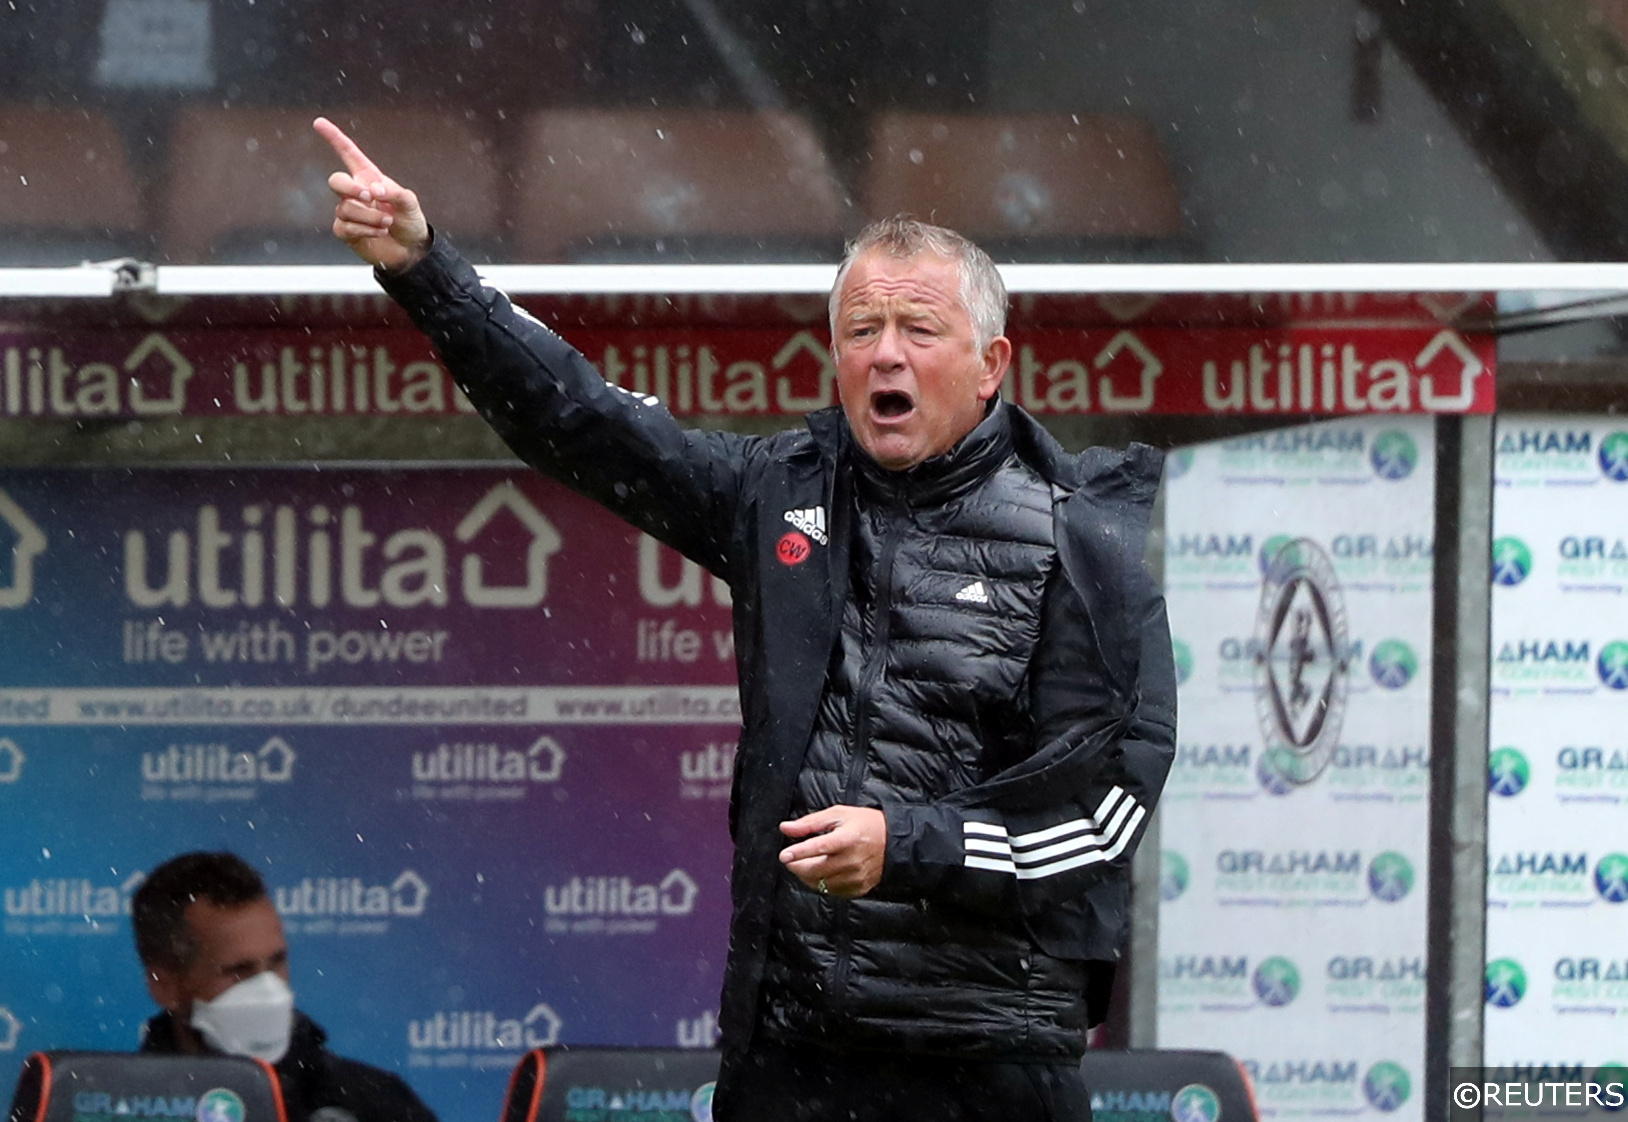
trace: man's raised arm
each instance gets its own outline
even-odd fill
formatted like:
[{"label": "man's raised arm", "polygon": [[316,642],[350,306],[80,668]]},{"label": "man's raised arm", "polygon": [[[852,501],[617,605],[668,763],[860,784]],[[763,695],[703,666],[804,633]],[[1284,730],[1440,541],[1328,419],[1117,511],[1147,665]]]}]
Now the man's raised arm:
[{"label": "man's raised arm", "polygon": [[415,194],[386,176],[347,134],[326,118],[318,117],[313,123],[314,130],[330,144],[347,170],[331,174],[327,183],[338,198],[332,231],[367,263],[394,272],[406,271],[423,258],[430,244],[430,229]]},{"label": "man's raised arm", "polygon": [[578,350],[484,281],[447,238],[432,233],[415,194],[389,178],[341,129],[322,117],[313,126],[329,142],[346,169],[328,178],[337,199],[332,232],[375,268],[381,285],[430,339],[454,379],[489,424],[522,459],[723,577],[730,580],[734,520],[746,476],[754,469],[762,439],[737,434],[683,429],[656,398],[608,383]]}]

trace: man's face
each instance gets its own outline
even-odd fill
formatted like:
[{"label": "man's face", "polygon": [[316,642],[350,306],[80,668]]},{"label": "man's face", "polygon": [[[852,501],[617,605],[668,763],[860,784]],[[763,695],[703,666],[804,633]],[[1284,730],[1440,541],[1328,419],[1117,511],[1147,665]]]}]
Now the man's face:
[{"label": "man's face", "polygon": [[885,469],[903,470],[949,450],[981,421],[986,402],[997,392],[1010,358],[1010,343],[1000,336],[981,351],[977,348],[970,316],[961,299],[959,270],[954,260],[928,252],[906,260],[871,251],[854,259],[839,293],[834,332],[839,395],[851,428],[862,448]]},{"label": "man's face", "polygon": [[264,898],[246,904],[224,907],[200,898],[186,908],[185,919],[197,951],[191,962],[180,969],[156,965],[149,970],[149,987],[155,1000],[184,1024],[189,1024],[193,1002],[213,1000],[235,984],[270,970],[289,981],[288,948],[280,919],[271,900]]}]

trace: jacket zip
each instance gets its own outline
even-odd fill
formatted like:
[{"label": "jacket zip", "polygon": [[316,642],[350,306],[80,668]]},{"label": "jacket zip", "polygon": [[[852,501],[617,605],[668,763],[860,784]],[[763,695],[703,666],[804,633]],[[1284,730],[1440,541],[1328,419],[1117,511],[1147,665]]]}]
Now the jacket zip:
[{"label": "jacket zip", "polygon": [[[854,696],[854,744],[842,800],[847,805],[856,805],[863,786],[870,746],[869,696],[885,666],[889,638],[892,595],[892,573],[895,557],[908,521],[905,506],[901,503],[887,507],[888,522],[884,530],[872,611],[871,643]],[[832,1007],[840,1013],[845,1006],[851,958],[850,901],[843,899],[836,903],[835,923],[837,931],[838,953],[833,976]]]}]

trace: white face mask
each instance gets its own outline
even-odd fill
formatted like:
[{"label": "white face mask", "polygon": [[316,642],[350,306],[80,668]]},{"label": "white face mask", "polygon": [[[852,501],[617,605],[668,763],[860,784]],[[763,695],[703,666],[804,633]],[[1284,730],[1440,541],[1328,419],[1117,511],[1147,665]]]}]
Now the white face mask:
[{"label": "white face mask", "polygon": [[223,1053],[254,1057],[273,1063],[280,1061],[288,1050],[293,1024],[294,995],[285,981],[276,973],[267,971],[236,984],[210,1001],[194,1001],[191,1023],[210,1046]]}]

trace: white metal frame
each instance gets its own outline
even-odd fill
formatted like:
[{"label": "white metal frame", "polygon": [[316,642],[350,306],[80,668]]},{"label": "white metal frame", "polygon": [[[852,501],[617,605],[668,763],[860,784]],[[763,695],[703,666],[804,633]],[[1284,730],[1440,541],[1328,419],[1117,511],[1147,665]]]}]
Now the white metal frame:
[{"label": "white metal frame", "polygon": [[[1009,290],[1014,294],[1335,293],[1524,293],[1526,309],[1568,303],[1587,297],[1628,296],[1628,263],[1387,263],[1011,264],[1000,266]],[[829,290],[835,266],[815,264],[573,264],[569,265],[491,265],[480,270],[493,283],[515,294],[823,294]],[[321,266],[153,266],[134,287],[150,287],[163,296],[371,294],[378,291],[370,270],[361,264]],[[104,297],[131,284],[120,276],[130,262],[102,262],[71,268],[0,268],[0,297]]]},{"label": "white metal frame", "polygon": [[84,266],[69,268],[0,268],[0,297],[32,298],[45,297],[110,297],[115,290],[117,273],[114,269],[97,266]]},{"label": "white metal frame", "polygon": [[[1010,264],[999,266],[1008,290],[1014,294],[1215,293],[1459,293],[1497,291],[1550,292],[1570,298],[1628,292],[1628,263],[1352,264],[1249,263],[1243,264]],[[700,264],[578,265],[494,265],[480,268],[489,282],[513,294],[823,294],[829,291],[836,272],[834,265],[768,264]],[[157,292],[168,295],[285,294],[344,294],[377,292],[377,286],[366,266],[160,266],[157,271]]]}]

